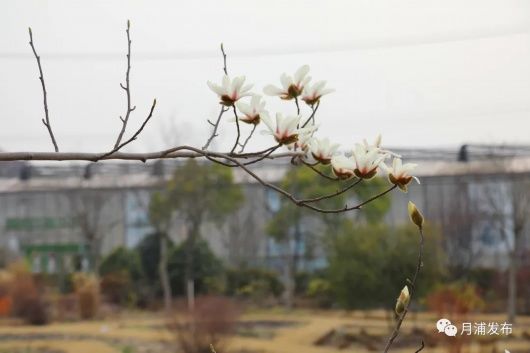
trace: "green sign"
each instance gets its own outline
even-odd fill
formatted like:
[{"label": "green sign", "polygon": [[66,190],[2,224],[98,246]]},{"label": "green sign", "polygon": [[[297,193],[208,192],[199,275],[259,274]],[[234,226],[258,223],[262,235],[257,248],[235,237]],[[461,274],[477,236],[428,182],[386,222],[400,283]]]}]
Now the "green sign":
[{"label": "green sign", "polygon": [[75,227],[76,223],[74,218],[61,217],[57,218],[48,217],[28,218],[7,218],[5,222],[5,230],[10,231],[33,231],[46,230],[66,228],[70,228]]}]

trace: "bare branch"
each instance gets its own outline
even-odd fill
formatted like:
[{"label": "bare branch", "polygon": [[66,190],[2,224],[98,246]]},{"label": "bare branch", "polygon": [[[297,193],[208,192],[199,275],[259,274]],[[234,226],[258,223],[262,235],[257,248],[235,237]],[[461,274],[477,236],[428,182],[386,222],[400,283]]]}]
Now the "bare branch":
[{"label": "bare branch", "polygon": [[321,171],[316,168],[315,166],[304,161],[303,160],[303,164],[307,166],[311,169],[316,173],[325,178],[329,180],[336,181],[340,180],[339,178],[331,176],[325,174]]},{"label": "bare branch", "polygon": [[[213,139],[218,136],[217,131],[223,114],[230,109],[224,106],[221,106],[221,109],[215,124],[210,121],[209,119],[207,120],[209,124],[213,126],[212,134],[210,136],[205,144],[201,149],[206,150],[210,145]],[[224,50],[224,46],[222,42],[220,46],[220,47],[223,59],[223,72],[227,75],[228,75],[227,66],[226,62],[227,56]]]},{"label": "bare branch", "polygon": [[215,124],[208,120],[207,121],[213,126],[213,130],[211,135],[208,139],[206,143],[201,149],[206,150],[210,145],[213,139],[217,136],[218,136],[217,132],[220,122],[222,115],[229,109],[221,105],[221,109],[220,111],[217,119],[215,123]]},{"label": "bare branch", "polygon": [[126,32],[127,36],[127,46],[128,50],[127,55],[127,60],[126,81],[124,86],[121,82],[120,87],[126,92],[127,102],[127,106],[126,113],[124,118],[120,117],[120,119],[122,122],[122,127],[119,133],[116,141],[114,146],[114,150],[119,149],[120,144],[126,129],[129,118],[131,113],[136,108],[131,106],[130,78],[131,62],[131,50],[130,27],[130,22],[128,19],[127,24]]},{"label": "bare branch", "polygon": [[312,209],[313,210],[322,213],[330,214],[331,213],[340,213],[355,210],[359,210],[364,206],[381,197],[394,190],[398,186],[394,185],[393,186],[383,191],[356,205],[352,206],[345,205],[343,208],[335,209],[325,209],[313,206],[308,204],[303,200],[299,200],[293,199],[293,202],[301,206]]},{"label": "bare branch", "polygon": [[418,353],[422,351],[425,347],[424,339],[423,341],[422,339],[420,348],[417,348],[419,349],[414,352],[417,353]]},{"label": "bare branch", "polygon": [[316,202],[335,197],[342,194],[351,189],[360,183],[364,179],[357,179],[357,180],[346,187],[333,193],[326,195],[309,199],[301,200],[301,202],[306,203],[311,203]]},{"label": "bare branch", "polygon": [[[200,158],[211,152],[205,151],[200,153],[190,152],[180,152],[183,146],[178,146],[170,149],[159,151],[143,153],[131,153],[115,152],[104,157],[108,152],[60,152],[56,153],[52,152],[0,152],[0,161],[89,161],[94,162],[104,160],[134,160],[144,162],[148,160],[186,158]],[[300,154],[296,152],[281,152],[283,153],[271,154],[266,158],[270,160],[284,158],[291,158]],[[243,155],[234,155],[233,157],[239,159],[247,159],[250,157]],[[228,152],[224,154],[228,155]]]},{"label": "bare branch", "polygon": [[297,115],[300,115],[300,108],[299,104],[298,97],[294,97],[294,99],[297,111]]},{"label": "bare branch", "polygon": [[139,135],[143,130],[151,118],[153,114],[156,104],[156,99],[154,99],[149,113],[147,117],[142,124],[139,129],[135,132],[131,138],[124,142],[114,147],[114,149],[102,155],[99,159],[103,159],[105,157],[109,156],[118,151],[123,147],[136,140]]},{"label": "bare branch", "polygon": [[[410,282],[411,286],[410,291],[410,299],[403,312],[399,317],[395,327],[384,349],[384,353],[387,353],[395,340],[399,334],[401,326],[406,316],[411,302],[416,291],[416,282],[420,271],[423,266],[423,258],[424,236],[422,227],[419,227],[419,231],[420,239],[419,244],[418,259],[416,269],[412,281]],[[419,350],[416,351],[416,353],[421,351],[424,347],[424,343],[422,340],[422,345]]]},{"label": "bare branch", "polygon": [[241,146],[241,150],[240,148],[239,154],[243,153],[245,148],[249,141],[252,137],[257,127],[257,124],[254,124],[252,129],[249,135],[246,139],[242,145],[240,144]]},{"label": "bare branch", "polygon": [[34,45],[33,40],[32,32],[31,28],[28,28],[29,32],[30,41],[29,42],[30,45],[37,62],[39,71],[39,78],[41,83],[43,94],[44,109],[45,113],[45,117],[42,121],[45,127],[47,128],[55,150],[55,152],[59,152],[58,144],[57,144],[51,125],[50,121],[49,114],[47,99],[47,93],[44,78],[43,72],[41,64],[40,57],[37,53]]},{"label": "bare branch", "polygon": [[223,70],[226,76],[227,75],[228,75],[226,59],[227,59],[227,56],[224,50],[224,46],[222,42],[220,46],[223,58]]},{"label": "bare branch", "polygon": [[240,135],[240,129],[239,120],[237,112],[235,105],[233,105],[233,111],[234,113],[237,130],[237,135],[234,146],[233,147],[231,151],[231,154],[233,154],[239,143]]},{"label": "bare branch", "polygon": [[311,106],[312,112],[312,113],[309,117],[304,123],[302,126],[302,128],[306,127],[308,123],[312,120],[313,122],[313,126],[315,123],[315,115],[320,105],[320,101],[319,100],[316,104]]}]

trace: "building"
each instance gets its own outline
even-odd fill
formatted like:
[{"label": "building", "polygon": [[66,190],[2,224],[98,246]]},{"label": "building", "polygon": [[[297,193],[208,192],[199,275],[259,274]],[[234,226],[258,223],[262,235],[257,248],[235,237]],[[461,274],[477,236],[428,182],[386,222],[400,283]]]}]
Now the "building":
[{"label": "building", "polygon": [[[154,231],[148,221],[148,206],[151,193],[161,187],[181,161],[164,160],[149,164],[123,163],[32,165],[25,163],[0,165],[0,246],[27,257],[35,272],[53,272],[86,269],[93,265],[94,254],[106,254],[118,246],[134,247],[145,236]],[[530,227],[525,220],[530,214],[530,158],[516,153],[477,153],[468,146],[455,153],[428,151],[399,151],[405,155],[409,154],[420,163],[417,173],[421,180],[421,185],[412,185],[408,193],[393,192],[391,207],[385,219],[388,224],[397,225],[408,221],[406,203],[411,199],[421,208],[429,221],[441,229],[443,245],[451,262],[460,266],[506,268],[507,254],[515,248],[522,258],[530,251]],[[242,185],[245,196],[245,206],[229,217],[223,225],[204,224],[202,233],[215,253],[229,263],[238,266],[244,264],[267,266],[281,271],[290,250],[294,248],[301,250],[310,245],[303,241],[288,247],[273,241],[266,233],[266,223],[278,209],[281,195],[261,186],[241,170],[234,169],[236,182]],[[257,173],[267,181],[275,182],[280,180],[291,165],[270,161],[255,168]],[[316,251],[312,258],[301,262],[302,269],[311,270],[325,265],[324,251]],[[177,242],[183,239],[186,233],[185,225],[177,221],[171,229],[170,237]],[[317,222],[304,225],[315,229]]]}]

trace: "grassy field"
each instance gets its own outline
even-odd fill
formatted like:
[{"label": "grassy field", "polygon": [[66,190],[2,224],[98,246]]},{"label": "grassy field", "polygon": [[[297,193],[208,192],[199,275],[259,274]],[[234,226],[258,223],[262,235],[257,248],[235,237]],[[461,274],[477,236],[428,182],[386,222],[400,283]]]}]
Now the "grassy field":
[{"label": "grassy field", "polygon": [[[377,311],[370,312],[308,311],[299,310],[287,312],[280,310],[248,312],[240,318],[242,328],[228,342],[228,352],[297,353],[326,353],[342,351],[347,352],[365,353],[379,351],[390,328],[386,313]],[[161,314],[149,313],[126,313],[106,320],[64,323],[56,323],[38,327],[22,325],[12,321],[0,321],[0,353],[42,353],[147,353],[169,352],[178,351],[173,334],[166,329],[166,322]],[[425,338],[427,346],[424,351],[436,353],[451,352],[450,347],[462,337],[449,337],[436,333],[435,324],[439,318],[433,314],[422,313],[418,315],[411,315],[404,325],[402,339],[393,351],[397,353],[412,353],[419,347],[422,337]],[[511,336],[487,337],[466,343],[465,353],[503,352],[506,348],[512,353],[530,353],[530,317],[520,317]],[[468,317],[466,321],[504,322],[504,315],[480,315],[480,317]]]}]

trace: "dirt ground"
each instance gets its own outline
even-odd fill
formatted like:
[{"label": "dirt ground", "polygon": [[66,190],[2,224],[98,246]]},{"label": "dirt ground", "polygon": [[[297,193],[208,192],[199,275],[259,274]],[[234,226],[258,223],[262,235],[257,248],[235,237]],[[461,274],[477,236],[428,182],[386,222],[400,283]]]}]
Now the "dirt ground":
[{"label": "dirt ground", "polygon": [[[229,352],[291,353],[329,353],[338,351],[364,353],[380,351],[389,330],[388,314],[380,311],[347,312],[335,311],[310,311],[298,310],[287,312],[279,309],[266,311],[255,311],[247,313],[241,317],[238,333],[229,340],[227,348]],[[44,326],[25,326],[11,320],[0,321],[0,353],[157,353],[178,352],[173,335],[166,328],[166,322],[162,314],[129,312],[105,320],[63,323],[54,323]],[[424,313],[410,316],[403,326],[402,333],[393,352],[400,353],[413,352],[420,347],[421,339],[425,339],[426,347],[424,351],[436,353],[451,352],[450,348],[464,336],[447,337],[437,332],[435,323],[439,319],[435,314]],[[476,353],[503,352],[506,348],[512,353],[530,352],[530,317],[519,317],[512,334],[503,336],[487,336],[465,343],[464,353]],[[466,321],[477,322],[504,322],[504,315],[481,315],[478,317],[468,317]]]}]

